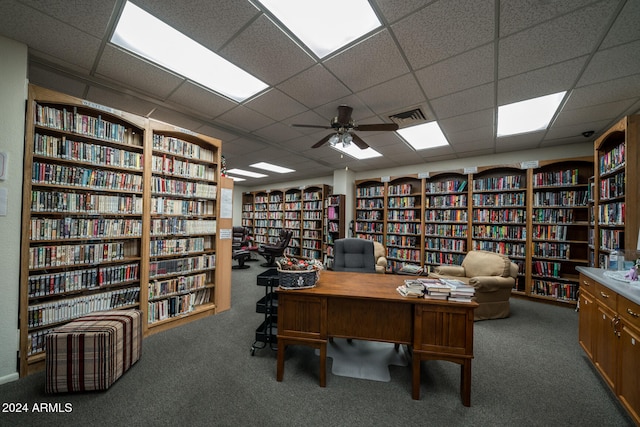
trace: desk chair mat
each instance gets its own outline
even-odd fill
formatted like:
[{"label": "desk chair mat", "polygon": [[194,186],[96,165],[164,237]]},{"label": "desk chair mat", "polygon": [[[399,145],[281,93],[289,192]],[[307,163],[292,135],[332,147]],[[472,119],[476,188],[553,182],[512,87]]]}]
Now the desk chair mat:
[{"label": "desk chair mat", "polygon": [[[352,339],[351,343],[347,339],[335,338],[327,344],[327,357],[332,358],[332,371],[334,375],[385,382],[390,382],[389,365],[402,366],[409,366],[410,358],[403,345],[396,351],[392,343],[377,342]],[[315,353],[319,356],[319,349]]]}]

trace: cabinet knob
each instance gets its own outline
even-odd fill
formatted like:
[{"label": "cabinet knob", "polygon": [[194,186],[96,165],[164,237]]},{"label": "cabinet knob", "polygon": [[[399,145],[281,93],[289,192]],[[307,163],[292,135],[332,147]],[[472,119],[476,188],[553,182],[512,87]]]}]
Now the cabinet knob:
[{"label": "cabinet knob", "polygon": [[627,309],[627,313],[634,317],[640,317],[640,314],[637,313],[628,308]]},{"label": "cabinet knob", "polygon": [[604,292],[601,291],[600,294],[603,298],[609,298],[609,295],[604,293]]}]

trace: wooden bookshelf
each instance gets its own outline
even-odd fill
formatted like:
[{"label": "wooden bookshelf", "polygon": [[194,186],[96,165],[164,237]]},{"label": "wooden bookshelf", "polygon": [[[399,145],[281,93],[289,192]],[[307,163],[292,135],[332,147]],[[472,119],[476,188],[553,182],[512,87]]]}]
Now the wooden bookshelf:
[{"label": "wooden bookshelf", "polygon": [[[218,241],[217,225],[221,142],[158,122],[39,87],[30,84],[26,111],[20,297],[20,376],[44,369],[44,336],[52,328],[94,311],[111,309],[140,308],[144,314],[143,333],[156,332],[230,307],[230,258],[227,267],[216,268]],[[212,154],[206,160],[153,147],[153,138],[156,134],[172,137],[207,150]],[[150,305],[171,299],[182,301],[188,308],[183,314],[152,323],[148,319],[160,320],[149,311]],[[197,281],[200,274],[204,275],[204,284],[188,291],[179,286]],[[171,263],[191,268],[192,273],[171,273]],[[168,293],[173,282],[182,282],[174,292]]]},{"label": "wooden bookshelf", "polygon": [[248,228],[248,229],[253,230],[254,224],[254,213],[253,209],[254,207],[254,198],[253,194],[249,192],[245,192],[242,196],[242,216],[241,225]]},{"label": "wooden bookshelf", "polygon": [[291,257],[297,258],[301,256],[302,250],[302,213],[303,209],[302,198],[302,190],[298,188],[293,188],[285,190],[284,215],[284,227],[292,232],[292,236],[288,248],[287,246],[286,254]]},{"label": "wooden bookshelf", "polygon": [[638,146],[640,139],[640,115],[632,115],[622,119],[595,141],[594,215],[595,219],[594,242],[594,262],[596,267],[607,268],[609,264],[609,256],[612,250],[617,249],[625,250],[633,257],[627,261],[635,260],[640,254],[636,252],[640,221],[636,206],[640,197],[640,179],[637,174],[640,163],[640,150]]},{"label": "wooden bookshelf", "polygon": [[424,192],[422,179],[418,179],[417,176],[407,176],[405,177],[395,177],[386,184],[385,200],[386,212],[384,224],[385,238],[385,245],[387,253],[388,267],[389,271],[398,271],[408,264],[422,266],[423,262],[422,233],[422,203]]},{"label": "wooden bookshelf", "polygon": [[323,248],[323,228],[324,202],[325,196],[329,196],[329,187],[325,185],[320,186],[311,186],[304,188],[302,192],[303,206],[302,217],[303,221],[302,234],[302,246],[301,257],[308,259],[322,260]]},{"label": "wooden bookshelf", "polygon": [[355,194],[354,237],[376,241],[384,245],[385,209],[385,199],[386,185],[379,179],[372,179],[370,180],[360,180],[355,182]]},{"label": "wooden bookshelf", "polygon": [[326,268],[332,269],[334,264],[334,241],[345,237],[345,195],[330,195],[326,197],[324,204],[325,205],[324,220],[324,258],[323,262]]}]

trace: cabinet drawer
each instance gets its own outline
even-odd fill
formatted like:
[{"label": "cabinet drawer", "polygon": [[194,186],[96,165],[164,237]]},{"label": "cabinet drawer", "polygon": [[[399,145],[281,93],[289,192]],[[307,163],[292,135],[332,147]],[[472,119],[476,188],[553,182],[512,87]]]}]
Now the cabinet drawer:
[{"label": "cabinet drawer", "polygon": [[596,290],[595,289],[595,284],[596,282],[592,279],[583,274],[580,274],[580,278],[579,289],[589,293],[589,294],[594,295],[595,295]]},{"label": "cabinet drawer", "polygon": [[611,310],[616,311],[617,309],[617,293],[602,285],[596,282],[595,293],[595,297],[597,301],[611,309]]},{"label": "cabinet drawer", "polygon": [[628,324],[632,325],[636,328],[640,329],[640,305],[637,304],[623,297],[619,297],[618,306],[618,310],[619,314]]}]

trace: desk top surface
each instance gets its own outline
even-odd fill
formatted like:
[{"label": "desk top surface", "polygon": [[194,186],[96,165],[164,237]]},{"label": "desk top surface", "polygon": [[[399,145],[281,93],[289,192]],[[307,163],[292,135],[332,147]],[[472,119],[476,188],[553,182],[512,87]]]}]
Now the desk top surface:
[{"label": "desk top surface", "polygon": [[291,293],[308,295],[329,296],[351,298],[402,301],[413,304],[420,303],[438,305],[455,305],[477,308],[477,303],[473,302],[469,303],[437,300],[428,300],[423,298],[405,297],[399,294],[396,288],[404,283],[408,277],[388,274],[344,272],[328,271],[322,271],[319,279],[314,288],[288,290],[278,289],[278,293]]}]

